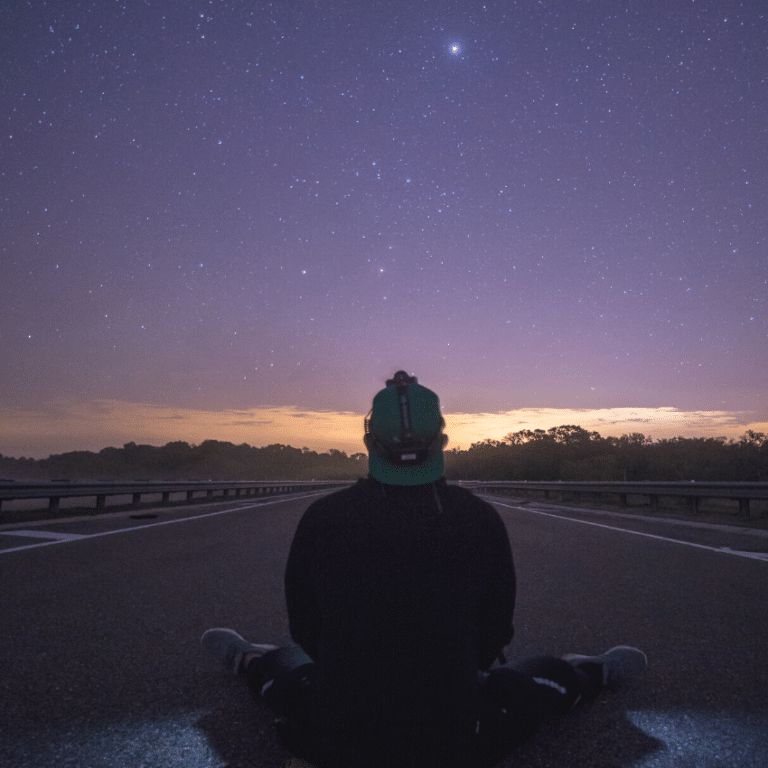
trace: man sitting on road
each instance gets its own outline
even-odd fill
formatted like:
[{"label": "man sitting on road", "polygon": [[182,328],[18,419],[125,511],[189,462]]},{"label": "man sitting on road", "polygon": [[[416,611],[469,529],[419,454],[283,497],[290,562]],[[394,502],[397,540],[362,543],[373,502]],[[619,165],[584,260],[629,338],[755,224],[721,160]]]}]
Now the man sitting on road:
[{"label": "man sitting on road", "polygon": [[531,735],[546,717],[568,713],[579,701],[594,697],[605,685],[617,685],[645,670],[646,658],[640,650],[619,645],[600,656],[528,657],[492,666],[512,639],[516,581],[509,539],[501,517],[489,503],[443,479],[444,424],[437,395],[400,370],[375,397],[365,425],[365,443],[369,453],[369,476],[351,487],[319,499],[306,510],[295,533],[284,577],[291,636],[297,645],[280,648],[250,644],[231,629],[208,629],[201,642],[235,674],[246,675],[250,688],[279,714],[289,750],[322,768],[465,768],[492,764]]}]

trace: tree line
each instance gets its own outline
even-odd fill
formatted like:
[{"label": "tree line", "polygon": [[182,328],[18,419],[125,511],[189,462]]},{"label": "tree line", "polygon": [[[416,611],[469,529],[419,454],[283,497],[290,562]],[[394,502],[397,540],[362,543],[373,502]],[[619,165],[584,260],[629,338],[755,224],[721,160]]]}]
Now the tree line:
[{"label": "tree line", "polygon": [[525,430],[509,434],[501,441],[488,439],[474,444],[467,450],[450,450],[446,452],[446,475],[449,479],[536,481],[768,481],[768,436],[749,430],[738,441],[724,437],[704,438],[674,438],[654,440],[639,433],[613,437],[603,437],[598,433],[572,424],[547,429]]},{"label": "tree line", "polygon": [[348,456],[345,452],[334,449],[324,453],[277,444],[260,447],[213,440],[207,440],[196,446],[178,440],[159,447],[128,442],[122,448],[108,447],[98,452],[78,451],[49,456],[47,459],[11,458],[0,455],[0,477],[17,480],[86,480],[119,481],[128,480],[175,481],[198,480],[273,480],[352,479],[367,474],[367,454],[359,453]]},{"label": "tree line", "polygon": [[[472,444],[467,450],[451,449],[444,453],[447,480],[612,481],[768,481],[768,436],[749,430],[737,441],[724,438],[675,438],[654,440],[639,433],[607,438],[573,424],[542,430],[525,430],[508,434],[502,441],[489,439]],[[210,440],[195,446],[178,440],[159,447],[129,443],[120,448],[108,447],[98,452],[80,451],[51,455],[46,459],[0,457],[0,477],[17,480],[192,480],[352,480],[367,475],[367,455],[331,449],[325,453],[278,444],[261,447]]]}]

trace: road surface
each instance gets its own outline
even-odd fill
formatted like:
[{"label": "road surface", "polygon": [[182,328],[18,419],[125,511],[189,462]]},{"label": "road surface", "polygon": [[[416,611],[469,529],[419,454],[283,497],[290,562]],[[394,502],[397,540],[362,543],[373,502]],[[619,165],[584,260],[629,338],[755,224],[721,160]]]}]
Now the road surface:
[{"label": "road surface", "polygon": [[[300,494],[263,501],[231,501],[211,507],[159,510],[156,517],[115,514],[0,528],[0,665],[0,767],[167,768],[280,768],[288,756],[275,738],[268,710],[250,699],[242,681],[224,673],[202,650],[198,640],[207,627],[230,626],[257,642],[289,642],[282,588],[283,568],[293,532],[304,509],[318,494]],[[641,686],[599,697],[598,701],[550,725],[501,765],[510,768],[764,768],[768,763],[768,558],[768,538],[759,533],[595,514],[533,501],[493,499],[509,530],[519,581],[516,636],[507,654],[599,652],[615,644],[635,644],[647,652],[651,664]]]}]

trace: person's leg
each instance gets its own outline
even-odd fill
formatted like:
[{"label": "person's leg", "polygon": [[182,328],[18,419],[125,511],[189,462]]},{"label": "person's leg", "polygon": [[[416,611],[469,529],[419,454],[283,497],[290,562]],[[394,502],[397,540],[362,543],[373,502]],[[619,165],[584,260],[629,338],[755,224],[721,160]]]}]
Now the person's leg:
[{"label": "person's leg", "polygon": [[278,648],[262,655],[246,656],[245,674],[249,687],[253,694],[261,698],[281,717],[288,717],[297,706],[302,708],[309,703],[314,673],[314,662],[300,647],[295,645]]},{"label": "person's leg", "polygon": [[219,628],[206,631],[202,638],[203,645],[229,670],[235,674],[244,676],[253,695],[264,700],[277,717],[276,724],[278,733],[289,750],[300,757],[307,757],[311,751],[309,743],[309,730],[311,706],[311,693],[314,674],[314,662],[299,646],[278,647],[273,645],[257,645],[248,642],[233,630]]},{"label": "person's leg", "polygon": [[645,655],[637,649],[619,646],[597,657],[569,655],[563,659],[549,656],[533,656],[514,660],[492,670],[481,681],[481,711],[478,726],[478,743],[483,762],[489,764],[500,759],[507,752],[526,741],[547,718],[566,714],[582,701],[592,699],[607,685],[620,685],[644,671],[647,661]]},{"label": "person's leg", "polygon": [[483,764],[492,764],[500,759],[509,751],[529,739],[547,717],[566,713],[581,699],[592,681],[586,673],[578,673],[574,667],[561,659],[544,656],[532,656],[511,661],[490,671],[481,682],[481,706],[478,727],[478,745]]},{"label": "person's leg", "polygon": [[286,646],[260,656],[248,657],[245,672],[249,688],[254,695],[262,699],[277,716],[275,724],[280,737],[289,751],[300,757],[311,759],[313,751],[311,743],[311,702],[315,668],[314,661],[298,646]]}]

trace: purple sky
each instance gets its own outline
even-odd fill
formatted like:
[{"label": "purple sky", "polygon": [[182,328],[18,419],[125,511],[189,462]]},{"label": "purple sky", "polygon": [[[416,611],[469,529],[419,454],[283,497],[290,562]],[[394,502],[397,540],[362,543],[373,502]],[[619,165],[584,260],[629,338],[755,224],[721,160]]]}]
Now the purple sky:
[{"label": "purple sky", "polygon": [[[18,2],[0,12],[0,92],[3,103],[0,164],[0,416],[17,425],[54,416],[61,404],[111,402],[221,414],[266,407],[364,414],[383,380],[402,367],[439,393],[446,412],[494,413],[523,408],[586,409],[636,408],[739,413],[742,424],[768,422],[768,9],[764,2],[689,0],[480,2],[283,0],[274,3],[99,0],[79,3]],[[0,453],[47,452],[43,428],[35,448],[0,426]],[[95,422],[91,448],[102,447]],[[302,445],[300,432],[282,442]]]}]

